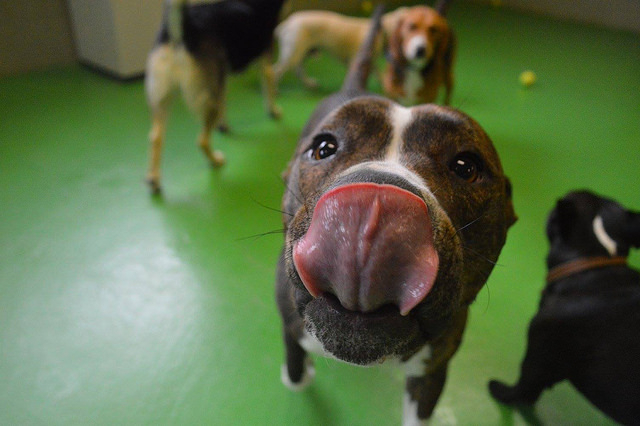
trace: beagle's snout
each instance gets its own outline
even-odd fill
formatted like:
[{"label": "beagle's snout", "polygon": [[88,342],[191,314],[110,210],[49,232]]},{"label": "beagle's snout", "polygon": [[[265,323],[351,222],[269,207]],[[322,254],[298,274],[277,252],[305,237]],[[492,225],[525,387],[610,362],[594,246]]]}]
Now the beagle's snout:
[{"label": "beagle's snout", "polygon": [[407,59],[412,60],[424,60],[428,56],[427,45],[427,39],[423,36],[413,36],[408,42],[405,49],[405,55]]}]

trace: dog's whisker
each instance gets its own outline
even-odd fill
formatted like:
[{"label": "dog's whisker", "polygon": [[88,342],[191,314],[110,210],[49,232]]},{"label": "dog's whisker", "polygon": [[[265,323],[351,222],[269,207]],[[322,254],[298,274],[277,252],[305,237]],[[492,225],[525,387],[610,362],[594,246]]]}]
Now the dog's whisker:
[{"label": "dog's whisker", "polygon": [[265,236],[277,234],[283,234],[285,233],[285,229],[277,229],[279,230],[275,230],[257,234],[248,236],[246,237],[242,237],[235,240],[238,241],[244,241],[249,240],[251,239],[256,240]]},{"label": "dog's whisker", "polygon": [[[485,308],[483,313],[486,314],[488,311],[491,299],[491,295],[489,283],[488,282],[485,286],[487,290],[487,300]],[[488,279],[488,274],[487,277]]]},{"label": "dog's whisker", "polygon": [[478,257],[495,266],[505,266],[496,262],[498,261],[494,261],[481,254],[474,250],[468,247],[463,245],[462,247],[470,253]]},{"label": "dog's whisker", "polygon": [[456,231],[454,234],[455,236],[459,232],[474,224],[484,216],[484,213],[480,215],[480,216],[473,220],[469,222],[465,225],[458,229]]},{"label": "dog's whisker", "polygon": [[250,197],[253,202],[259,205],[259,206],[271,211],[277,212],[285,215],[293,217],[295,215],[291,213],[280,209],[268,206],[258,201],[252,197]]}]

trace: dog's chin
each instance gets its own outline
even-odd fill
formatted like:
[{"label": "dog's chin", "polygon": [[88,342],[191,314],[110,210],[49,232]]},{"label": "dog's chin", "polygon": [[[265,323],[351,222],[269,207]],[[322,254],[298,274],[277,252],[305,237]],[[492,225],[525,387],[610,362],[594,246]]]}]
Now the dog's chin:
[{"label": "dog's chin", "polygon": [[334,296],[329,294],[324,294],[308,302],[305,308],[304,313],[307,331],[313,335],[322,345],[325,351],[336,358],[349,363],[360,365],[368,365],[380,363],[392,358],[401,358],[418,350],[425,342],[418,322],[412,315],[402,316],[397,307],[389,306],[384,306],[375,311],[367,313],[351,311],[344,308]]},{"label": "dog's chin", "polygon": [[423,56],[419,57],[407,57],[407,61],[410,67],[416,70],[422,70],[428,67],[431,63],[431,57],[426,57]]}]

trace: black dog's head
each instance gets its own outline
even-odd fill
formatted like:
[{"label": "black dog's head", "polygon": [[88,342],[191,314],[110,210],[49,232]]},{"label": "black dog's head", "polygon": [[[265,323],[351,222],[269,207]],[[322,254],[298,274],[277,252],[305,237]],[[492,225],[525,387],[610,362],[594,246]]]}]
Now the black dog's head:
[{"label": "black dog's head", "polygon": [[615,201],[602,197],[588,191],[574,191],[559,200],[549,216],[547,224],[547,234],[550,244],[550,250],[548,258],[548,266],[553,266],[583,257],[610,256],[627,256],[631,247],[640,247],[640,213],[627,210]]}]

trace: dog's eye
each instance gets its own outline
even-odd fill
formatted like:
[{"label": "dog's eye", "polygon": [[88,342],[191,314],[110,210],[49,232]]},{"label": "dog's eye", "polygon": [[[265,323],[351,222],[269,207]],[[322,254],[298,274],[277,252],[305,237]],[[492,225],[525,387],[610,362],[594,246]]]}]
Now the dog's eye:
[{"label": "dog's eye", "polygon": [[456,156],[450,164],[450,170],[459,177],[471,183],[477,181],[483,166],[481,160],[475,154],[469,153],[461,153]]},{"label": "dog's eye", "polygon": [[312,147],[309,152],[310,158],[317,161],[327,158],[335,154],[338,148],[337,142],[333,136],[329,135],[320,135],[315,138]]},{"label": "dog's eye", "polygon": [[415,23],[410,23],[409,26],[409,30],[411,31],[415,31],[417,28],[417,24]]}]

